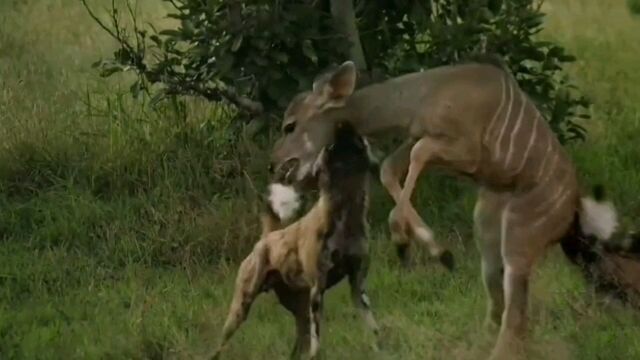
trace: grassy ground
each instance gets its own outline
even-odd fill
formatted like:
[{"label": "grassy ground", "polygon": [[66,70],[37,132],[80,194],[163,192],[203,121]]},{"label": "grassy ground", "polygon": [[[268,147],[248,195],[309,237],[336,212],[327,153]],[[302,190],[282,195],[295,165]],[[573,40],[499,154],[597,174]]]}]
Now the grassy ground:
[{"label": "grassy ground", "polygon": [[[0,359],[193,358],[214,346],[228,303],[237,259],[255,239],[255,190],[263,165],[259,145],[244,143],[232,149],[222,131],[227,125],[224,112],[195,101],[183,109],[167,106],[154,112],[129,100],[118,82],[98,79],[88,65],[112,46],[74,0],[2,1],[0,5]],[[369,351],[370,337],[354,315],[343,285],[328,296],[323,344],[327,358],[384,359],[479,359],[491,348],[493,337],[480,331],[485,301],[479,277],[478,255],[469,233],[473,194],[470,184],[452,183],[449,178],[435,177],[424,181],[419,194],[421,211],[457,256],[460,269],[453,275],[428,262],[409,273],[398,271],[384,227],[373,227],[374,263],[369,285],[373,305],[384,328],[384,348],[379,354]],[[571,148],[587,185],[602,180],[629,219],[637,219],[640,212],[637,136],[640,132],[640,44],[637,40],[640,18],[631,17],[622,1],[555,0],[547,2],[548,28],[544,35],[565,44],[581,61],[570,70],[575,80],[595,101],[589,141]],[[532,334],[530,354],[539,359],[640,359],[640,317],[628,310],[594,305],[579,275],[555,250],[538,270],[532,291]],[[226,355],[228,359],[285,358],[292,340],[292,324],[270,295],[259,299],[248,322],[234,339]],[[372,213],[373,224],[381,223],[389,207],[387,198],[377,195]],[[161,13],[156,1],[142,1],[141,12],[154,21]]]}]

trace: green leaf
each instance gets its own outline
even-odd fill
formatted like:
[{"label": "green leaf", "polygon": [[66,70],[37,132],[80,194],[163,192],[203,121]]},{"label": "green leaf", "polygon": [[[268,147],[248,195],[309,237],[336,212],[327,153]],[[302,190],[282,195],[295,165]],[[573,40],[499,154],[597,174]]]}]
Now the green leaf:
[{"label": "green leaf", "polygon": [[154,34],[149,37],[151,41],[152,41],[159,47],[161,47],[163,43],[162,39],[159,36],[155,34]]},{"label": "green leaf", "polygon": [[305,56],[309,59],[315,64],[319,63],[318,62],[318,57],[314,48],[310,40],[304,40],[302,44],[302,50]]},{"label": "green leaf", "polygon": [[100,74],[101,77],[108,77],[116,73],[121,72],[125,69],[122,66],[113,64],[114,65],[107,65],[102,67]]},{"label": "green leaf", "polygon": [[232,53],[233,52],[237,52],[241,45],[242,45],[243,40],[243,36],[241,33],[234,38],[231,48]]},{"label": "green leaf", "polygon": [[273,51],[271,54],[271,55],[276,61],[276,62],[285,64],[288,62],[289,58],[289,56],[285,53],[278,51]]},{"label": "green leaf", "polygon": [[132,95],[133,98],[136,99],[138,98],[140,93],[142,90],[142,85],[141,81],[135,81],[130,87],[130,91]]},{"label": "green leaf", "polygon": [[165,36],[175,38],[180,38],[182,34],[180,31],[172,29],[166,29],[161,31],[160,30],[159,34]]}]

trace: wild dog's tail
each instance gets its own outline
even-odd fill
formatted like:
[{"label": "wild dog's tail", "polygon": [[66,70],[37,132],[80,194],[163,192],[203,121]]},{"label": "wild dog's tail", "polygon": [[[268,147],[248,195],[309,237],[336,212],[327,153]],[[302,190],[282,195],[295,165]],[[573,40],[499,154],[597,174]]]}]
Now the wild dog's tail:
[{"label": "wild dog's tail", "polygon": [[601,257],[613,254],[626,257],[640,257],[640,233],[620,231],[617,212],[613,204],[605,198],[604,188],[599,185],[594,188],[592,197],[585,197],[581,199],[579,208],[576,213],[576,219],[572,228],[562,241],[562,246],[566,255],[574,262],[579,258],[585,264],[591,264]]},{"label": "wild dog's tail", "polygon": [[582,266],[586,266],[597,261],[600,255],[597,253],[596,246],[600,243],[607,243],[616,231],[618,227],[618,219],[617,212],[613,204],[605,200],[604,188],[600,185],[596,185],[593,190],[593,196],[581,198],[576,213],[573,225],[565,236],[561,241],[562,248],[566,256],[574,263]]},{"label": "wild dog's tail", "polygon": [[581,232],[586,236],[593,236],[597,241],[604,242],[609,241],[617,230],[619,225],[617,212],[614,206],[611,202],[606,200],[604,188],[602,185],[596,185],[593,190],[593,197],[583,197],[580,202],[580,206],[578,212],[579,224]]},{"label": "wild dog's tail", "polygon": [[582,198],[576,214],[574,224],[561,243],[564,253],[572,262],[580,267],[587,281],[594,286],[596,291],[608,297],[620,300],[624,303],[629,303],[636,307],[640,308],[640,280],[636,275],[640,268],[640,233],[627,233],[619,230],[618,216],[614,206],[605,199],[603,186],[595,186],[592,197]]}]

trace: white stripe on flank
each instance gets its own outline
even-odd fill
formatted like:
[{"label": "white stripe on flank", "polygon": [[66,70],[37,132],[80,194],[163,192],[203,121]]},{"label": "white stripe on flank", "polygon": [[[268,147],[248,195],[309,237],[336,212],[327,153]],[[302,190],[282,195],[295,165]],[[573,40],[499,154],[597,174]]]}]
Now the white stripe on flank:
[{"label": "white stripe on flank", "polygon": [[501,215],[501,222],[500,227],[501,225],[500,233],[501,249],[501,253],[504,260],[505,252],[505,248],[507,240],[508,219],[510,210],[510,202],[507,202],[507,203],[503,209]]},{"label": "white stripe on flank", "polygon": [[569,191],[565,191],[562,196],[558,199],[556,201],[553,207],[549,211],[545,212],[544,216],[533,223],[533,227],[536,227],[540,225],[545,222],[548,218],[553,217],[555,216],[554,212],[556,211],[558,207],[562,205],[571,192]]},{"label": "white stripe on flank", "polygon": [[508,109],[505,117],[503,123],[498,139],[496,143],[496,147],[494,153],[497,154],[495,158],[498,159],[500,158],[500,145],[510,118],[513,104],[515,95],[513,93],[513,86],[510,81],[509,83],[510,95],[510,101]]},{"label": "white stripe on flank", "polygon": [[514,142],[517,133],[521,126],[524,115],[525,108],[527,103],[524,92],[521,91],[521,100],[522,104],[519,116],[516,124],[510,136],[510,140],[509,145],[506,162],[505,163],[505,167],[508,167],[509,164],[513,155]]},{"label": "white stripe on flank", "polygon": [[539,180],[546,167],[545,168],[548,159],[551,148],[551,138],[548,133],[547,136],[547,148],[545,152],[542,164],[540,165],[538,174],[536,176],[536,180]]},{"label": "white stripe on flank", "polygon": [[[558,152],[556,152],[553,157],[553,159],[549,166],[549,169],[544,177],[545,178],[539,181],[539,185],[546,184],[552,176],[558,162],[559,156]],[[541,174],[542,176],[542,171]]]},{"label": "white stripe on flank", "polygon": [[520,164],[515,174],[519,174],[523,169],[527,161],[529,153],[532,147],[537,135],[537,126],[540,119],[540,114],[538,111],[535,120],[534,118],[533,131],[530,137],[529,142],[526,149],[524,153]]},{"label": "white stripe on flank", "polygon": [[492,131],[495,123],[504,106],[505,99],[506,95],[506,87],[505,76],[504,74],[501,78],[501,96],[500,103],[495,114],[494,115],[488,127],[485,132],[484,137],[484,142],[486,142]]},{"label": "white stripe on flank", "polygon": [[544,211],[547,206],[556,202],[559,197],[564,193],[566,192],[566,184],[563,184],[556,189],[552,196],[546,198],[546,200],[540,204],[535,208],[534,212]]}]

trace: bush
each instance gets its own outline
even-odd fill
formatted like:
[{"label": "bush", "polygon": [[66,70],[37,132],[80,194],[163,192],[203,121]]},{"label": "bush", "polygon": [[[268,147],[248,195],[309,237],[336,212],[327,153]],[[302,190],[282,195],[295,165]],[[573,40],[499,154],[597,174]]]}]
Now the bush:
[{"label": "bush", "polygon": [[640,0],[627,0],[627,5],[629,9],[632,14],[640,15]]},{"label": "bush", "polygon": [[270,115],[279,115],[294,93],[309,89],[314,77],[328,66],[339,63],[348,58],[355,59],[365,78],[387,77],[462,60],[474,53],[495,53],[503,58],[523,87],[537,103],[562,141],[584,138],[585,130],[575,120],[588,117],[584,111],[590,102],[577,94],[562,70],[564,64],[576,61],[561,46],[535,38],[543,27],[543,17],[536,0],[497,0],[347,1],[287,1],[275,2],[268,0],[235,1],[172,0],[173,11],[167,15],[180,23],[177,27],[160,31],[140,25],[134,11],[129,12],[133,24],[130,31],[124,26],[117,9],[111,9],[110,24],[105,24],[91,11],[92,16],[121,44],[113,57],[96,63],[106,77],[120,71],[134,70],[139,78],[131,87],[132,93],[153,92],[156,100],[172,95],[200,95],[212,101],[230,102],[249,118],[266,118]]}]

